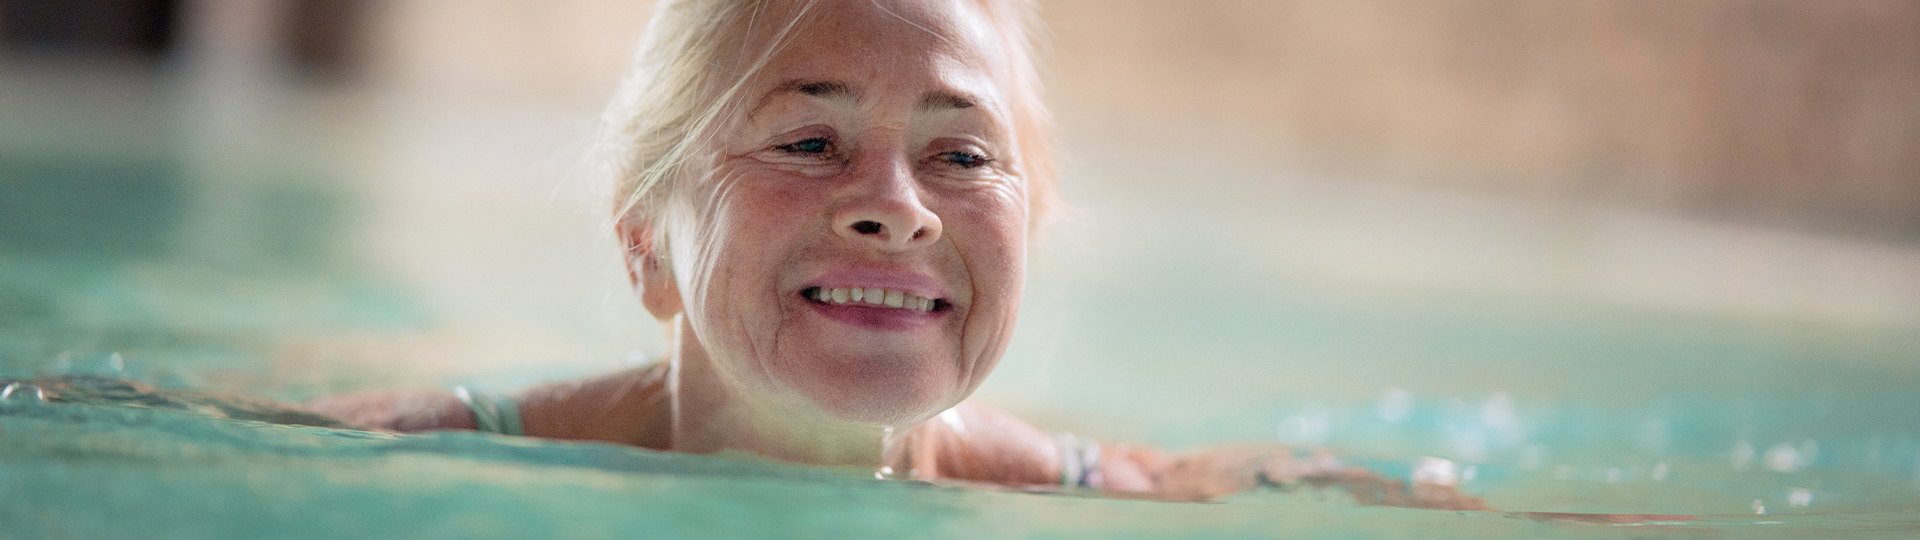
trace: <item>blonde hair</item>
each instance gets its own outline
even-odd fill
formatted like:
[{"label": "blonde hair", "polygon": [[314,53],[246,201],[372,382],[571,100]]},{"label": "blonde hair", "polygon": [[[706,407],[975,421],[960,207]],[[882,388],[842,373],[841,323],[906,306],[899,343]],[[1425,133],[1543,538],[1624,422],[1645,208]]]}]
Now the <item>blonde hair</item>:
[{"label": "blonde hair", "polygon": [[[815,9],[821,0],[663,0],[649,25],[634,65],[605,112],[596,148],[603,175],[611,178],[616,219],[622,227],[661,220],[669,197],[683,182],[687,163],[700,152],[737,101],[747,82],[789,42],[807,14]],[[1037,229],[1056,198],[1051,120],[1041,100],[1039,78],[1033,56],[1039,25],[1033,0],[975,0],[986,18],[997,27],[1009,54],[1009,93],[1016,153],[1012,168],[1027,184],[1031,228]],[[763,43],[746,37],[769,31],[773,34]],[[745,50],[760,43],[764,50]]]}]

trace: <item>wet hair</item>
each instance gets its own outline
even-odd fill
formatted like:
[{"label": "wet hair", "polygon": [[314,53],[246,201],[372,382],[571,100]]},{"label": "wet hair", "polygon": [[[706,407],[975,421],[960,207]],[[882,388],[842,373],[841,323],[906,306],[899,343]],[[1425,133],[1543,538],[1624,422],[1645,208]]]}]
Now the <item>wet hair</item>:
[{"label": "wet hair", "polygon": [[[604,114],[595,150],[601,175],[611,181],[615,218],[621,228],[644,223],[660,224],[673,192],[683,187],[689,162],[697,157],[741,100],[747,83],[792,39],[810,12],[824,8],[819,0],[662,0],[649,24],[634,64]],[[1043,222],[1056,197],[1051,119],[1040,99],[1040,84],[1033,56],[1039,25],[1033,0],[972,0],[1005,41],[1004,50],[1010,51],[1008,85],[1015,154],[1010,165],[1027,184],[1031,229]],[[667,227],[654,226],[656,244]]]}]

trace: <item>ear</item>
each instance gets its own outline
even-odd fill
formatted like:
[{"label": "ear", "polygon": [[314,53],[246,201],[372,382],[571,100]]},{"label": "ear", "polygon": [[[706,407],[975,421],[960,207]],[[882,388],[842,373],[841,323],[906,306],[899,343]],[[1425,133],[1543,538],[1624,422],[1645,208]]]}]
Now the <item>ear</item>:
[{"label": "ear", "polygon": [[657,230],[651,221],[621,221],[615,225],[617,234],[623,244],[629,277],[646,309],[659,320],[666,321],[677,315],[684,309],[677,283],[670,265],[666,264],[662,247],[657,241]]}]

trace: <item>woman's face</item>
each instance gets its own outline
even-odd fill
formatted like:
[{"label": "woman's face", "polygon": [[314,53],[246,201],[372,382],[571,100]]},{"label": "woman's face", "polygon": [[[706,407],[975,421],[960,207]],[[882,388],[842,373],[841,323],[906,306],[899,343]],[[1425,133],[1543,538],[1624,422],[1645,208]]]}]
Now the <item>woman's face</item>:
[{"label": "woman's face", "polygon": [[669,211],[671,261],[691,328],[725,382],[750,395],[798,397],[837,418],[867,422],[900,423],[922,420],[961,400],[983,380],[1002,354],[1014,323],[1024,272],[1028,209],[1026,180],[1016,175],[1007,86],[1008,60],[1003,38],[968,1],[822,1],[796,30],[800,33],[735,96],[738,108],[713,142],[710,160],[692,168],[692,182]]}]

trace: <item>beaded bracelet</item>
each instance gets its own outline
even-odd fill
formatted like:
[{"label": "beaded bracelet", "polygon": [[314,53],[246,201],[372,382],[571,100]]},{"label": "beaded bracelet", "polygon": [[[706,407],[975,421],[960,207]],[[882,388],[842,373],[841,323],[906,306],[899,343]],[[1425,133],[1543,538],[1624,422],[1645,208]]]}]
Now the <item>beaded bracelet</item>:
[{"label": "beaded bracelet", "polygon": [[1061,460],[1061,484],[1066,487],[1097,488],[1102,484],[1100,472],[1102,449],[1096,441],[1078,437],[1070,433],[1060,432],[1055,435],[1056,447]]},{"label": "beaded bracelet", "polygon": [[472,392],[463,386],[455,386],[453,392],[474,414],[477,431],[488,432],[519,436],[524,434],[518,406],[511,398],[484,392]]}]

